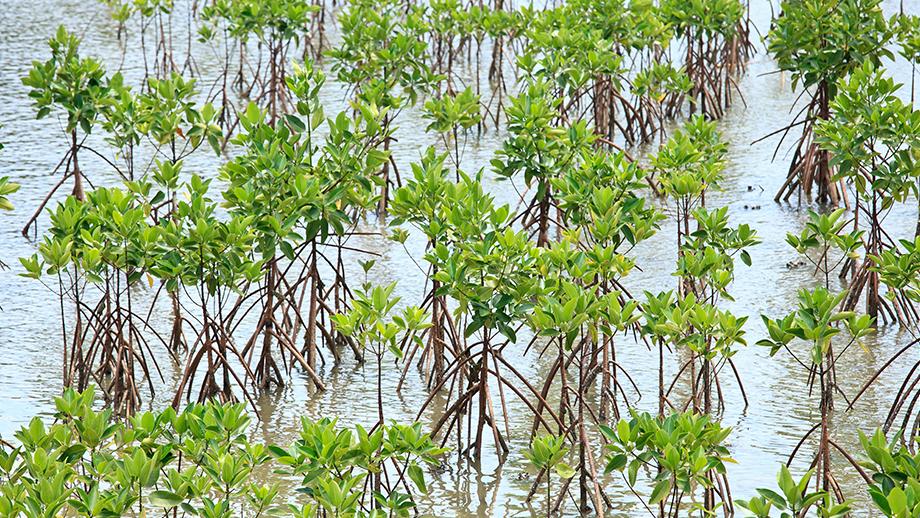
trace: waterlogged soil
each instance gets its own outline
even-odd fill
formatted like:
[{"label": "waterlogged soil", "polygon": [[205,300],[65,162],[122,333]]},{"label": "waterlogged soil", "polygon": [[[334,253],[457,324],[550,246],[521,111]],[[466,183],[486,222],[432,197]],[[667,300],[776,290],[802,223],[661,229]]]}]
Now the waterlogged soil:
[{"label": "waterlogged soil", "polygon": [[[797,290],[819,283],[785,241],[786,232],[798,232],[807,218],[807,203],[774,203],[772,198],[785,177],[789,153],[787,141],[773,160],[777,137],[752,146],[752,142],[788,123],[797,94],[760,46],[740,84],[745,102],[737,102],[718,126],[731,145],[722,190],[706,197],[709,206],[727,205],[733,222],[754,226],[763,242],[751,250],[753,267],[739,265],[728,308],[738,315],[748,315],[748,345],[734,357],[749,404],[730,375],[722,376],[727,405],[722,422],[734,429],[728,442],[736,463],[728,467],[733,498],[751,497],[756,487],[773,487],[777,469],[818,418],[816,398],[809,396],[804,370],[789,356],[770,358],[767,351],[752,344],[765,335],[759,314],[782,315],[794,308]],[[52,398],[60,392],[62,360],[59,311],[54,293],[38,282],[22,278],[17,258],[34,253],[36,242],[19,234],[36,205],[59,179],[50,173],[67,150],[60,122],[53,117],[37,121],[21,79],[33,59],[48,59],[46,41],[60,23],[83,36],[82,53],[103,59],[109,70],[121,70],[130,84],[139,85],[145,71],[136,27],[130,25],[126,41],[119,42],[116,27],[100,2],[81,0],[8,0],[0,5],[0,138],[7,146],[0,154],[0,176],[9,175],[23,188],[11,197],[17,210],[0,215],[0,259],[12,269],[0,272],[0,437],[7,438],[35,415],[48,416],[53,411]],[[429,475],[432,498],[423,500],[420,511],[427,516],[529,516],[545,508],[541,497],[525,502],[534,477],[523,456],[532,420],[524,404],[509,398],[511,453],[504,465],[488,454],[479,466],[453,458]],[[342,425],[376,421],[376,366],[347,360],[334,368],[330,362],[320,371],[328,390],[319,394],[308,387],[309,379],[296,373],[287,386],[259,397],[253,439],[286,445],[297,438],[301,416],[338,418]],[[404,247],[384,238],[386,222],[370,220],[361,223],[361,231],[370,234],[353,238],[351,245],[376,254],[367,280],[376,284],[397,281],[402,303],[419,303],[424,292],[423,239],[413,235]],[[871,431],[883,421],[898,385],[919,353],[911,351],[884,373],[849,412],[841,399],[833,421],[834,441],[853,452],[858,451],[857,430]],[[625,286],[634,294],[675,288],[675,226],[666,222],[658,234],[634,250],[639,269],[626,278]],[[837,365],[840,388],[851,397],[912,335],[897,328],[880,328],[877,334],[846,353]],[[400,392],[396,390],[401,367],[390,363],[383,366],[383,399],[388,419],[429,423],[437,417],[438,406],[418,417],[428,392],[413,369]],[[638,409],[656,410],[657,353],[624,337],[617,344],[618,359],[639,387],[628,395]],[[428,145],[440,145],[425,129],[419,110],[411,109],[400,114],[394,154],[399,168],[405,172]],[[473,134],[464,144],[463,167],[470,172],[486,168],[505,135],[492,129],[480,136]],[[154,394],[147,393],[151,408],[163,408],[173,396],[180,370],[163,351],[154,350],[162,376],[153,380]],[[621,480],[612,477],[606,487],[615,515],[643,515],[647,513]],[[505,353],[528,380],[542,380],[552,360],[532,351],[525,356],[522,346]],[[868,503],[858,474],[835,457],[837,478],[865,516]],[[896,237],[911,237],[918,214],[914,202],[895,209],[884,224]],[[205,92],[219,71],[218,53],[209,47],[191,43]],[[213,178],[222,159],[200,150],[185,161],[185,171]],[[345,108],[348,91],[330,78],[322,94],[327,116]],[[500,202],[516,205],[522,185],[497,181],[487,172],[486,186]],[[86,156],[80,162],[96,185],[118,182],[103,161]],[[760,32],[767,32],[772,7],[767,0],[751,0],[752,17]],[[911,66],[901,61],[888,65],[893,76],[905,85],[904,96],[909,97]],[[176,53],[185,54],[185,16],[177,13],[174,23]],[[155,328],[168,326],[168,309],[160,302],[152,313]],[[807,442],[793,468],[805,471],[813,445]],[[356,262],[368,256],[348,256],[348,263],[357,280],[363,275]],[[919,1],[904,1],[905,11],[920,12]],[[888,1],[885,7],[890,14],[899,8],[899,1]],[[106,150],[101,138],[93,136],[89,144]],[[138,297],[151,301],[153,289],[140,291]],[[677,354],[666,360],[673,367],[681,362]],[[40,228],[47,228],[47,217],[40,218]],[[656,201],[670,215],[671,207]],[[575,513],[571,502],[563,509]],[[179,0],[177,12],[187,7]]]}]

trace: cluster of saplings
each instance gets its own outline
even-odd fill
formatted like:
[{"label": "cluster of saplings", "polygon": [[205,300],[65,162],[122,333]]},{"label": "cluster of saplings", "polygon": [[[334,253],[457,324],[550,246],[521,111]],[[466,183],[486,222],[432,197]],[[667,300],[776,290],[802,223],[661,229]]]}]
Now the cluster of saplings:
[{"label": "cluster of saplings", "polygon": [[[46,423],[37,417],[15,434],[16,445],[0,443],[0,512],[4,516],[74,516],[89,517],[144,516],[227,518],[232,516],[355,517],[406,517],[433,511],[436,504],[427,495],[426,469],[445,461],[446,448],[439,447],[420,425],[378,424],[369,429],[340,427],[335,420],[302,418],[297,438],[288,446],[268,445],[249,439],[250,419],[243,403],[193,403],[181,410],[141,411],[126,419],[115,419],[111,409],[95,410],[95,391],[91,388],[81,393],[68,388],[55,402],[54,420]],[[647,463],[656,464],[659,472],[692,489],[709,487],[712,469],[724,475],[724,463],[731,461],[724,443],[731,430],[700,413],[682,412],[663,419],[637,413],[602,432],[608,442],[608,471],[628,463],[630,479]],[[867,458],[860,473],[872,479],[868,489],[876,505],[887,516],[916,516],[917,509],[912,496],[918,483],[918,457],[876,432],[872,437],[860,436]],[[797,480],[782,465],[777,490],[759,489],[760,497],[736,502],[758,517],[769,517],[773,508],[785,516],[802,516],[811,509],[821,516],[846,516],[850,507],[833,503],[829,493],[810,489],[812,470]],[[526,455],[536,468],[557,474],[566,484],[576,473],[564,460],[568,452],[564,437],[548,435],[535,439]],[[671,509],[672,516],[705,513],[700,502],[689,502],[681,509]],[[662,484],[663,478],[652,488],[651,499],[670,494],[670,484]],[[273,482],[258,481],[271,472]],[[547,480],[548,497],[553,497]]]},{"label": "cluster of saplings", "polygon": [[[603,516],[613,505],[610,488],[627,489],[651,516],[709,516],[748,511],[756,516],[845,516],[851,508],[835,473],[852,468],[864,479],[873,504],[888,517],[920,514],[920,461],[915,452],[920,373],[911,368],[879,433],[863,440],[865,454],[850,454],[833,439],[831,418],[839,397],[854,405],[837,384],[835,364],[880,322],[916,330],[920,320],[920,240],[896,242],[883,225],[892,208],[919,193],[920,116],[881,67],[895,44],[911,63],[920,61],[920,17],[883,17],[878,0],[787,0],[769,30],[767,45],[807,102],[785,133],[802,128],[787,180],[777,198],[799,195],[845,206],[830,213],[811,213],[805,229],[787,239],[812,264],[824,285],[799,292],[798,306],[785,316],[763,318],[769,336],[756,344],[792,357],[817,401],[819,418],[788,458],[810,468],[798,481],[782,466],[778,491],[763,489],[748,501],[733,498],[727,473],[729,429],[718,422],[728,404],[748,405],[735,354],[746,342],[744,318],[719,306],[730,299],[737,259],[749,266],[758,234],[706,200],[722,181],[728,149],[715,123],[743,93],[738,85],[753,47],[746,6],[739,0],[577,1],[540,9],[494,4],[352,0],[338,7],[301,0],[222,0],[192,5],[181,17],[170,0],[107,1],[122,38],[139,31],[145,78],[136,89],[79,50],[79,40],[62,28],[50,41],[51,59],[36,62],[25,80],[40,117],[57,115],[65,129],[69,148],[58,164],[59,181],[22,230],[27,235],[57,189],[70,184],[72,194],[49,210],[50,222],[33,257],[21,259],[25,275],[45,284],[59,300],[64,387],[54,425],[33,420],[0,455],[0,511],[7,516],[193,515],[404,516],[423,510],[424,465],[445,462],[444,454],[503,462],[510,451],[510,420],[532,419],[529,460],[537,471],[528,499],[543,498],[547,516],[567,511]],[[288,449],[246,440],[245,406],[266,389],[290,383],[293,371],[305,374],[314,390],[325,390],[321,367],[347,359],[376,362],[377,420],[372,429],[339,430],[333,421],[304,421],[300,439]],[[404,245],[412,234],[426,240],[424,257],[416,263],[428,279],[415,307],[401,304],[394,286],[362,283],[375,261],[359,244],[373,237],[363,222],[374,216],[391,227],[388,238]],[[677,260],[673,290],[630,293],[623,278],[640,267],[631,252],[669,220],[674,224]],[[438,410],[430,429],[386,423],[382,370],[395,362],[402,381],[417,374],[430,394],[417,415]],[[438,142],[407,167],[391,153],[402,112],[420,108]],[[635,372],[621,359],[624,346],[653,356],[657,366],[653,413],[640,413]],[[467,140],[489,130],[502,132],[503,144],[486,170],[464,169]],[[171,410],[142,412],[167,361],[180,372]],[[348,108],[329,117],[320,101],[326,68],[347,88]],[[522,187],[517,208],[497,203],[482,182],[489,172]],[[298,480],[297,496],[251,480],[272,465]],[[196,81],[202,47],[218,57],[220,73],[204,94]],[[209,151],[226,157],[218,171],[187,171],[188,156]],[[519,353],[548,362],[547,375],[535,380],[516,368]],[[640,162],[621,148],[647,143],[652,152]],[[171,325],[164,332],[151,316],[167,303]],[[5,179],[0,182],[0,209],[15,186]],[[183,19],[188,40],[177,44],[173,29]],[[337,45],[329,48],[328,26],[335,17]],[[123,180],[113,187],[93,186],[114,175]],[[93,410],[94,385],[107,410]],[[847,280],[847,291],[837,291],[832,275]],[[527,409],[527,416],[511,415],[512,403]],[[885,366],[914,348],[912,341]]]}]

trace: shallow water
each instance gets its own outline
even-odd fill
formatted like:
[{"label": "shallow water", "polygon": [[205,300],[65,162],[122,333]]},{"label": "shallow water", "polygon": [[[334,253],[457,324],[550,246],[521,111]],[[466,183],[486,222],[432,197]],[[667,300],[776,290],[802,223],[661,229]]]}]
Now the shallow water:
[{"label": "shallow water", "polygon": [[[0,435],[6,437],[36,414],[47,414],[60,387],[60,330],[55,296],[38,283],[20,277],[17,258],[33,253],[35,244],[19,235],[20,227],[57,178],[49,174],[67,148],[56,119],[36,121],[20,79],[33,59],[47,59],[46,40],[60,22],[83,35],[82,53],[102,58],[111,70],[120,67],[131,84],[137,84],[144,72],[132,31],[125,56],[102,4],[83,0],[8,0],[0,6],[0,89],[4,94],[0,109],[0,138],[7,146],[0,154],[0,175],[9,175],[23,186],[12,198],[17,210],[0,216],[0,259],[13,267],[0,275]],[[764,242],[752,249],[753,267],[740,265],[729,308],[738,315],[749,315],[748,336],[751,345],[763,335],[759,314],[777,316],[794,307],[797,289],[817,284],[807,268],[786,268],[798,255],[785,242],[786,232],[797,232],[806,218],[805,208],[771,201],[787,173],[783,147],[776,161],[771,161],[776,138],[753,146],[750,142],[788,123],[795,94],[761,47],[740,85],[747,104],[736,103],[719,127],[731,145],[730,162],[722,190],[709,197],[709,206],[728,205],[733,222],[753,225]],[[735,382],[726,382],[727,408],[722,422],[734,428],[730,441],[736,464],[728,467],[734,497],[750,497],[757,486],[773,486],[777,468],[816,419],[816,401],[806,396],[805,374],[790,357],[769,358],[767,351],[752,345],[740,351],[735,358],[750,403],[745,409]],[[526,516],[543,507],[539,499],[531,505],[523,501],[533,480],[521,455],[531,424],[522,404],[511,401],[512,453],[503,466],[488,456],[478,468],[451,461],[445,471],[432,477],[433,499],[421,509],[426,514],[449,516]],[[261,397],[254,438],[285,445],[297,437],[300,415],[338,417],[343,424],[372,422],[376,419],[375,366],[349,362],[322,371],[328,390],[317,395],[307,388],[308,378],[296,374],[288,386]],[[419,262],[424,244],[416,235],[404,247],[379,237],[355,237],[358,246],[379,254],[368,279],[372,282],[398,281],[404,303],[418,303],[424,288],[424,276],[411,257]],[[857,451],[856,430],[872,430],[883,420],[899,381],[918,354],[911,351],[879,379],[850,413],[838,412],[834,419],[836,442]],[[629,275],[625,285],[634,293],[675,288],[671,274],[676,256],[673,225],[665,224],[657,235],[634,252],[642,270]],[[867,344],[867,351],[852,349],[838,365],[838,377],[845,392],[851,394],[899,348],[912,339],[908,333],[893,328],[880,330]],[[427,393],[417,376],[411,376],[400,394],[395,389],[400,369],[385,364],[384,391],[388,419],[413,420]],[[638,408],[654,410],[657,356],[643,346],[620,339],[618,353],[644,395]],[[401,114],[394,154],[402,171],[434,140],[424,133],[425,124],[415,109]],[[465,170],[487,167],[503,135],[494,131],[468,141],[464,156]],[[166,381],[156,380],[152,406],[164,406],[171,397],[179,374],[165,357],[159,359]],[[896,208],[885,224],[897,236],[911,236],[917,216],[913,204]],[[614,515],[643,514],[621,482],[612,479],[606,491],[615,504]],[[509,353],[525,377],[538,380],[550,366],[548,359]],[[214,176],[219,160],[201,150],[186,161],[186,170]],[[857,474],[834,461],[847,494],[867,504]],[[328,116],[344,107],[344,90],[330,80],[322,96]],[[771,9],[767,0],[751,0],[754,23],[765,33]],[[509,184],[489,179],[486,183],[499,201],[515,204],[516,194]],[[103,184],[116,179],[92,174],[106,170],[103,163],[86,158],[82,166]],[[901,61],[888,67],[899,81],[910,84],[910,67]],[[203,78],[217,73],[208,67],[208,50],[195,46]],[[364,222],[363,231],[386,231],[383,223]],[[920,2],[905,2],[905,10],[919,12]],[[157,325],[166,323],[167,313],[159,311]],[[899,2],[889,1],[885,7],[892,13]]]}]

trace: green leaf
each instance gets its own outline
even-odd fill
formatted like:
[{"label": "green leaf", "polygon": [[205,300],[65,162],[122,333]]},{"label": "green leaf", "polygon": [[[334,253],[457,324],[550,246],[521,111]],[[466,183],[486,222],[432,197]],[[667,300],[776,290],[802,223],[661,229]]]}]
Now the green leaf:
[{"label": "green leaf", "polygon": [[669,494],[671,486],[670,479],[665,479],[658,482],[653,489],[650,496],[649,505],[654,505],[661,501]]},{"label": "green leaf", "polygon": [[568,479],[572,478],[575,474],[575,470],[567,464],[563,462],[559,462],[555,467],[556,472],[561,478]]},{"label": "green leaf", "polygon": [[148,499],[151,504],[156,507],[169,508],[177,506],[183,502],[183,498],[176,494],[165,490],[158,490],[152,492],[148,495]]},{"label": "green leaf", "polygon": [[427,494],[427,487],[425,482],[424,473],[421,467],[416,464],[411,464],[408,469],[408,475],[409,477],[420,491],[424,494]]}]

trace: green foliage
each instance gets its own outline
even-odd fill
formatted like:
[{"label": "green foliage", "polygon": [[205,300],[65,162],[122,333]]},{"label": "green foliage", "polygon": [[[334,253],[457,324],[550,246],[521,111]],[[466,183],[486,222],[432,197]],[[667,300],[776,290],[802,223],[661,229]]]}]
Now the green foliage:
[{"label": "green foliage", "polygon": [[691,213],[697,224],[697,229],[691,232],[681,246],[675,275],[692,282],[694,291],[702,298],[713,298],[717,295],[728,300],[733,300],[727,289],[734,279],[734,257],[738,256],[745,265],[751,266],[751,257],[747,249],[761,242],[756,233],[748,224],[741,224],[735,228],[729,227],[727,206],[710,211],[700,206]]},{"label": "green foliage", "polygon": [[485,232],[449,248],[440,242],[425,258],[438,267],[433,278],[441,283],[439,294],[449,295],[459,303],[456,312],[458,318],[465,314],[468,320],[464,333],[467,337],[482,329],[487,339],[496,330],[513,342],[516,338],[515,327],[532,308],[531,298],[539,287],[540,279],[534,274],[539,252],[524,232],[516,232],[507,225],[509,211],[506,205],[487,213]]},{"label": "green foliage", "polygon": [[362,0],[349,3],[346,9],[340,12],[338,18],[343,39],[335,48],[327,51],[332,63],[332,70],[339,80],[356,88],[356,97],[382,108],[387,107],[398,110],[402,107],[415,104],[416,100],[441,79],[427,67],[427,45],[418,35],[422,27],[418,15],[402,16],[403,6],[395,0],[376,2]]},{"label": "green foliage", "polygon": [[[138,130],[149,138],[162,155],[174,162],[183,158],[199,147],[203,142],[207,142],[215,153],[220,154],[221,128],[216,124],[218,112],[210,103],[203,104],[200,108],[195,105],[194,98],[197,94],[194,79],[187,80],[178,74],[174,73],[167,78],[162,79],[148,78],[148,88],[137,99]],[[117,120],[125,120],[127,116],[121,115]],[[134,108],[130,104],[124,108]]]},{"label": "green foliage", "polygon": [[[582,153],[578,167],[566,168],[561,175],[550,181],[565,221],[571,230],[578,233],[571,236],[572,241],[584,245],[599,261],[603,256],[620,255],[654,234],[664,216],[655,208],[646,206],[645,199],[639,191],[645,186],[646,172],[622,153],[592,152]],[[625,271],[620,270],[620,275],[625,275]]]},{"label": "green foliage", "polygon": [[[900,247],[883,250],[876,256],[871,256],[873,267],[879,274],[879,278],[886,286],[902,292],[911,300],[915,302],[920,302],[920,236],[912,240],[900,240]],[[889,291],[888,296],[894,296],[894,291]]]},{"label": "green foliage", "polygon": [[479,105],[480,101],[479,96],[475,94],[471,88],[467,87],[460,92],[453,95],[447,94],[439,98],[430,99],[424,104],[426,118],[432,121],[425,130],[441,133],[452,131],[456,128],[467,130],[480,122],[481,118]]},{"label": "green foliage", "polygon": [[717,482],[716,477],[725,476],[725,464],[733,462],[724,443],[731,431],[705,415],[698,415],[691,412],[676,413],[664,418],[657,418],[648,414],[632,411],[631,418],[619,421],[614,428],[602,425],[601,430],[608,443],[606,473],[619,472],[625,474],[626,482],[632,487],[636,486],[640,469],[644,466],[658,467],[650,482],[652,488],[647,498],[647,504],[651,506],[664,502],[666,509],[681,509],[683,497],[690,497],[692,502],[687,510],[703,517],[705,512],[693,496],[700,490],[714,487]]},{"label": "green foliage", "polygon": [[[847,293],[841,292],[835,295],[824,288],[818,288],[812,291],[804,289],[799,291],[798,297],[799,301],[798,307],[795,311],[780,319],[774,319],[762,316],[770,337],[759,341],[757,345],[769,347],[771,356],[783,349],[789,350],[787,345],[796,338],[810,344],[810,362],[819,366],[830,352],[831,339],[845,329],[852,343],[859,340],[871,332],[872,319],[867,315],[858,315],[850,311],[837,311],[838,307]],[[842,330],[837,324],[843,324]]]},{"label": "green foliage", "polygon": [[915,65],[920,62],[920,16],[907,14],[897,14],[889,22],[895,33],[899,46],[899,53],[906,59]]},{"label": "green foliage", "polygon": [[675,67],[669,63],[655,63],[649,67],[640,70],[632,81],[633,91],[636,95],[648,97],[658,103],[662,103],[668,96],[685,94],[689,92],[692,87],[691,81],[684,71]]},{"label": "green foliage", "polygon": [[244,280],[254,281],[260,277],[262,261],[250,259],[255,237],[251,228],[252,219],[248,216],[219,220],[215,214],[217,204],[207,197],[209,182],[194,176],[187,185],[188,200],[179,200],[176,211],[176,217],[163,225],[162,246],[153,275],[163,280],[168,290],[176,290],[180,285],[202,287],[207,295],[215,295],[221,290],[237,291],[240,282]]},{"label": "green foliage", "polygon": [[535,83],[519,96],[512,98],[507,110],[509,136],[491,163],[498,176],[510,178],[522,173],[525,185],[536,184],[536,198],[542,200],[550,195],[551,179],[563,174],[568,168],[575,168],[583,153],[589,150],[595,139],[584,120],[565,128],[554,124],[560,99],[553,99],[547,83]]},{"label": "green foliage", "polygon": [[459,168],[461,157],[459,134],[461,130],[465,133],[471,128],[479,124],[482,119],[480,111],[480,98],[469,86],[461,92],[454,94],[446,94],[438,98],[429,99],[424,106],[424,118],[431,120],[425,131],[435,131],[441,135],[446,147],[449,147],[448,137],[452,140],[454,166]]},{"label": "green foliage", "polygon": [[[110,410],[94,411],[95,394],[92,388],[82,393],[67,390],[56,402],[55,422],[46,425],[37,417],[15,434],[19,446],[0,446],[0,512],[7,516],[119,516],[135,514],[161,516],[197,516],[206,517],[282,515],[317,517],[320,509],[350,516],[370,516],[371,508],[387,509],[387,516],[408,516],[415,505],[412,495],[388,488],[368,493],[361,483],[365,476],[383,469],[405,469],[419,493],[427,492],[422,465],[435,463],[444,450],[435,446],[419,425],[384,425],[368,432],[359,426],[354,431],[338,429],[329,418],[315,422],[303,418],[300,438],[288,450],[248,440],[250,419],[243,406],[211,403],[190,405],[182,411],[140,412],[124,422],[114,421]],[[297,494],[285,494],[278,485],[265,485],[251,480],[258,471],[275,464],[282,472],[303,478]]]},{"label": "green foliage", "polygon": [[[849,221],[845,216],[845,209],[838,209],[824,215],[813,211],[808,211],[808,220],[800,234],[787,233],[786,242],[806,258],[820,272],[824,274],[827,281],[831,272],[835,270],[848,258],[858,258],[857,250],[862,246],[863,231],[855,230],[847,232],[845,228]],[[832,260],[830,253],[833,249],[841,252],[841,257]]]},{"label": "green foliage", "polygon": [[819,121],[815,129],[817,144],[831,153],[831,163],[837,167],[837,175],[854,183],[857,193],[865,199],[871,199],[874,193],[882,196],[882,208],[889,208],[894,201],[903,201],[912,190],[920,170],[912,149],[920,146],[920,113],[902,101],[896,95],[901,86],[885,76],[883,70],[868,63],[855,69],[849,79],[838,84],[838,93],[830,105],[835,115],[832,119]]},{"label": "green foliage", "polygon": [[79,39],[60,25],[57,32],[48,42],[51,52],[51,58],[46,62],[34,61],[28,75],[22,79],[23,84],[31,89],[29,95],[34,101],[38,119],[46,117],[55,109],[66,113],[66,131],[70,132],[78,128],[89,135],[97,119],[110,101],[110,92],[105,77],[105,69],[101,63],[91,58],[81,58],[79,54]]},{"label": "green foliage", "polygon": [[861,464],[868,472],[872,480],[868,488],[869,495],[877,509],[886,517],[901,518],[916,516],[920,511],[920,454],[914,453],[904,446],[901,433],[895,434],[889,442],[881,430],[877,430],[870,438],[860,431],[860,442],[867,458]]},{"label": "green foliage", "polygon": [[729,39],[733,37],[745,13],[745,5],[739,0],[663,0],[660,7],[662,18],[675,27],[676,36],[680,37],[688,33],[701,33],[709,37],[717,35]]},{"label": "green foliage", "polygon": [[530,448],[523,453],[530,463],[539,470],[544,471],[554,470],[559,477],[567,479],[574,475],[573,469],[563,462],[568,450],[565,446],[565,441],[563,437],[547,435],[533,438]]},{"label": "green foliage", "polygon": [[414,496],[399,491],[409,487],[397,483],[398,476],[371,493],[366,493],[365,478],[382,475],[382,470],[393,470],[389,475],[404,471],[420,493],[427,493],[423,465],[438,465],[438,459],[446,450],[436,446],[429,435],[422,433],[420,424],[406,425],[395,424],[380,425],[368,431],[359,425],[353,430],[338,428],[336,421],[326,418],[316,421],[302,417],[299,438],[288,448],[270,447],[270,451],[278,463],[286,467],[280,472],[301,478],[300,487],[297,491],[315,500],[321,508],[335,516],[366,516],[367,508],[387,509],[387,516],[409,516],[415,505]]},{"label": "green foliage", "polygon": [[748,500],[741,500],[735,501],[739,506],[749,511],[751,516],[759,518],[769,518],[775,515],[771,512],[774,508],[779,511],[778,518],[792,518],[805,515],[810,511],[822,518],[836,518],[847,516],[851,510],[849,505],[845,503],[839,504],[834,503],[830,494],[825,491],[808,492],[808,487],[813,474],[813,470],[807,471],[797,483],[786,466],[782,465],[777,478],[780,492],[765,488],[756,489],[759,495]]},{"label": "green foliage", "polygon": [[671,137],[652,159],[652,168],[659,173],[658,179],[664,192],[669,196],[683,200],[685,204],[694,203],[709,189],[718,186],[724,166],[727,144],[722,140],[714,122],[708,121],[702,116],[695,116]]},{"label": "green foliage", "polygon": [[[610,336],[625,331],[639,319],[638,304],[631,300],[621,302],[622,294],[618,292],[611,292],[598,295],[593,288],[585,288],[562,277],[547,276],[547,287],[535,303],[532,314],[528,316],[527,322],[540,336],[559,337],[566,350],[571,351],[573,344],[586,328],[591,334],[601,331]],[[557,254],[557,250],[551,250],[543,256],[552,256]]]},{"label": "green foliage", "polygon": [[0,210],[8,211],[13,209],[13,204],[9,201],[8,196],[18,191],[21,186],[17,183],[10,181],[9,177],[3,176],[5,177],[0,177]]},{"label": "green foliage", "polygon": [[524,20],[521,29],[528,38],[528,45],[524,52],[517,57],[516,66],[524,73],[529,85],[545,84],[552,89],[552,96],[560,100],[579,97],[596,77],[610,78],[618,88],[621,75],[624,71],[623,58],[617,48],[618,42],[629,39],[628,30],[610,26],[617,24],[603,14],[605,6],[611,10],[605,12],[623,12],[622,1],[614,0],[608,5],[587,5],[582,1],[532,13],[533,20]]},{"label": "green foliage", "polygon": [[333,315],[332,319],[338,331],[347,336],[353,338],[360,346],[370,348],[378,355],[382,355],[386,351],[390,351],[398,360],[403,357],[403,345],[409,341],[421,342],[417,334],[429,326],[425,321],[428,317],[422,310],[415,306],[406,307],[398,314],[390,314],[401,299],[392,295],[397,283],[392,283],[386,286],[376,286],[357,292],[352,303],[352,308],[349,312]]},{"label": "green foliage", "polygon": [[791,72],[793,88],[799,85],[809,87],[824,82],[833,89],[835,83],[848,75],[852,70],[866,62],[878,65],[883,57],[891,57],[891,53],[886,47],[892,35],[880,6],[882,0],[842,0],[838,2],[827,2],[823,0],[785,0],[781,6],[782,15],[777,17],[767,38],[769,51],[775,58],[780,69]]},{"label": "green foliage", "polygon": [[[223,193],[224,204],[233,214],[252,218],[251,225],[257,236],[257,247],[261,258],[269,262],[280,252],[294,260],[295,249],[305,242],[326,239],[330,233],[342,232],[349,218],[335,206],[335,200],[327,198],[322,191],[323,178],[313,169],[312,142],[304,140],[295,123],[272,125],[254,104],[250,104],[245,113],[239,115],[245,131],[235,138],[234,142],[244,150],[221,169],[221,177],[229,186]],[[295,119],[290,115],[288,122]]]},{"label": "green foliage", "polygon": [[438,154],[433,147],[428,147],[419,161],[411,164],[412,175],[403,186],[395,192],[390,209],[392,217],[391,226],[397,227],[408,222],[420,230],[431,242],[455,239],[455,227],[458,231],[464,224],[462,212],[453,209],[464,206],[460,201],[472,194],[466,189],[474,189],[476,195],[485,196],[480,183],[461,172],[462,180],[456,184],[447,180],[445,166],[446,154]]},{"label": "green foliage", "polygon": [[673,292],[664,292],[656,295],[646,292],[646,302],[642,304],[641,311],[644,322],[642,328],[644,334],[680,348],[687,348],[706,360],[727,359],[732,357],[737,351],[736,347],[746,345],[744,326],[748,317],[737,317],[728,311],[697,300],[693,293],[676,299]]}]

